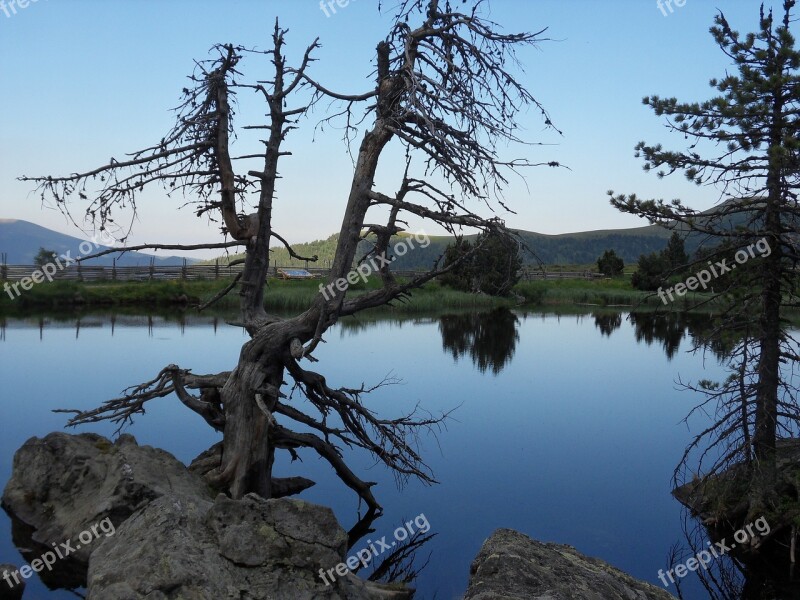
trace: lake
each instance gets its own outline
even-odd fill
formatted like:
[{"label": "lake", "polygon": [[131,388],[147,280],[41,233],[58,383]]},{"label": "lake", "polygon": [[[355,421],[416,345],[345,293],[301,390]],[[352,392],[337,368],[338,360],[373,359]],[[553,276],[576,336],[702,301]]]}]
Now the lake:
[{"label": "lake", "polygon": [[[417,404],[434,414],[456,409],[438,436],[422,435],[420,449],[440,484],[429,487],[414,481],[398,490],[392,474],[361,453],[344,453],[355,473],[378,484],[373,490],[386,512],[374,525],[373,539],[391,535],[398,525],[424,513],[436,537],[419,552],[418,563],[431,558],[417,581],[419,599],[458,599],[466,588],[470,563],[487,537],[498,527],[512,528],[538,539],[573,545],[581,552],[604,560],[638,578],[660,585],[656,572],[666,566],[669,547],[682,540],[681,507],[670,495],[672,472],[692,434],[682,420],[698,398],[677,388],[676,380],[722,379],[723,370],[714,355],[691,354],[691,323],[669,323],[649,315],[608,312],[569,314],[501,311],[485,314],[345,320],[330,331],[315,353],[320,362],[316,367],[334,387],[377,383],[388,375],[402,380],[367,397],[365,402],[382,416],[396,416]],[[0,320],[3,435],[0,441],[0,484],[9,479],[14,451],[30,438],[63,428],[67,416],[50,412],[55,408],[91,409],[129,386],[150,379],[170,362],[203,374],[231,369],[246,338],[240,329],[226,325],[223,317],[91,315],[62,319],[45,316]],[[173,397],[150,402],[147,414],[126,430],[141,443],[162,447],[186,463],[221,438]],[[332,507],[346,530],[357,520],[357,497],[336,478],[327,463],[306,452],[300,464],[279,453],[275,476],[302,475],[318,482],[300,497]],[[0,562],[23,564],[11,541],[10,520],[0,512]],[[75,598],[71,592],[47,590],[39,580],[30,582],[26,598]],[[112,436],[112,424],[79,429]],[[691,422],[692,431],[698,431],[704,422]]]}]

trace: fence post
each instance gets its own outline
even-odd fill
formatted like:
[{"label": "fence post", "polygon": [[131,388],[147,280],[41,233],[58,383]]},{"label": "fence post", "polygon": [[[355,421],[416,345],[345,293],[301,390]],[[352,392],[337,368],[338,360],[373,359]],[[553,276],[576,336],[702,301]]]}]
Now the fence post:
[{"label": "fence post", "polygon": [[82,270],[82,262],[78,261],[77,263],[78,276],[78,280],[82,282],[83,281]]},{"label": "fence post", "polygon": [[149,279],[152,281],[154,278],[155,269],[154,268],[154,258],[150,258],[149,273]]},{"label": "fence post", "polygon": [[187,276],[187,262],[185,258],[183,260],[183,264],[181,272],[181,278],[182,280],[186,280]]},{"label": "fence post", "polygon": [[112,281],[116,281],[117,277],[116,264],[116,257],[112,258]]},{"label": "fence post", "polygon": [[215,275],[215,279],[219,279],[219,259],[215,259],[215,269],[214,271]]},{"label": "fence post", "polygon": [[7,253],[3,253],[0,256],[0,279],[7,280],[8,278],[7,257]]}]

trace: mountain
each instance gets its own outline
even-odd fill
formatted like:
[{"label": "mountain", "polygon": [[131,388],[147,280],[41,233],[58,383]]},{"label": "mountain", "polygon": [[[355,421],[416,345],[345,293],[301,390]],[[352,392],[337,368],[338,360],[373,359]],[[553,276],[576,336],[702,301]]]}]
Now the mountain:
[{"label": "mountain", "polygon": [[[527,248],[522,251],[523,265],[538,265],[540,260],[544,265],[593,265],[605,250],[612,249],[628,264],[636,263],[640,255],[658,251],[666,247],[672,231],[659,226],[645,226],[636,228],[592,231],[551,235],[521,230],[516,231]],[[428,267],[454,239],[448,236],[431,237],[431,244],[425,249],[420,248],[409,252],[395,260],[394,268],[398,270]],[[699,239],[690,236],[686,241],[686,250],[691,253],[696,249]],[[467,236],[468,240],[477,236]]]},{"label": "mountain", "polygon": [[[55,251],[59,256],[68,251],[73,259],[85,254],[80,251],[81,242],[86,250],[86,240],[57,232],[23,220],[7,219],[0,219],[0,254],[7,253],[6,262],[11,265],[34,265],[34,259],[40,248]],[[111,265],[115,256],[117,266],[148,266],[152,257],[156,265],[169,266],[182,265],[184,259],[176,256],[158,257],[138,252],[127,252],[121,255],[112,254],[83,262],[87,265],[104,266]],[[91,254],[109,248],[107,246],[91,244]],[[194,259],[186,259],[190,263],[198,262]]]},{"label": "mountain", "polygon": [[[521,230],[516,230],[523,241],[542,263],[549,265],[586,265],[595,263],[605,250],[612,249],[628,264],[635,263],[640,255],[658,251],[666,247],[671,231],[663,227],[652,225],[635,228],[604,230],[551,235]],[[449,236],[430,236],[430,244],[424,248],[417,244],[402,256],[397,256],[393,268],[397,270],[410,270],[426,268],[441,255],[445,247],[454,240]],[[326,267],[331,264],[338,240],[338,233],[324,240],[318,240],[293,246],[294,250],[302,256],[319,256],[318,262],[308,265]],[[304,262],[290,258],[285,248],[281,246],[271,248],[270,262],[279,266],[304,266]],[[699,236],[691,235],[686,240],[686,251],[692,254],[699,244]],[[524,264],[539,264],[530,251],[523,251]],[[358,253],[359,258],[368,251],[369,245],[363,241]],[[393,244],[397,244],[403,239],[399,236]],[[466,236],[470,239],[476,236]]]}]

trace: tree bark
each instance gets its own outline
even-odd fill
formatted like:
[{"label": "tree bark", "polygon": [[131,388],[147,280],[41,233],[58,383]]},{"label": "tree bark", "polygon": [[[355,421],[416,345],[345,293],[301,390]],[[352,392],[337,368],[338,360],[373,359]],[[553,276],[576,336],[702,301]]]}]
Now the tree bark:
[{"label": "tree bark", "polygon": [[[770,233],[772,252],[764,259],[760,322],[760,354],[757,366],[758,384],[756,396],[756,414],[753,438],[755,460],[751,512],[759,511],[775,491],[776,476],[776,445],[778,418],[779,394],[781,388],[780,359],[782,335],[781,318],[783,263],[781,240],[782,229],[781,218],[781,205],[783,198],[783,158],[785,127],[784,106],[784,92],[779,81],[773,91],[771,122],[769,134],[769,163],[767,177],[767,199],[764,218],[764,229]],[[783,61],[776,59],[778,72],[783,72]]]}]

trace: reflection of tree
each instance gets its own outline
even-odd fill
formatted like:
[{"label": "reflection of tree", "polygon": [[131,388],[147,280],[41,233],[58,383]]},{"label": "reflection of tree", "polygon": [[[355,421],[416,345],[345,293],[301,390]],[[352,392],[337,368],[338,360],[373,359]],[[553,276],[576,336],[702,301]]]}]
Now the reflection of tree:
[{"label": "reflection of tree", "polygon": [[660,342],[668,359],[673,358],[685,336],[688,334],[695,346],[701,346],[706,347],[718,355],[723,350],[716,344],[711,344],[705,335],[709,330],[709,320],[707,315],[673,312],[665,313],[643,312],[641,313],[631,313],[629,317],[634,327],[636,340],[651,345],[656,342]]},{"label": "reflection of tree", "polygon": [[[438,534],[418,529],[405,539],[392,544],[392,551],[383,557],[379,563],[372,562],[377,556],[368,559],[371,572],[366,578],[370,581],[386,584],[401,583],[405,585],[412,584],[429,563],[430,553],[421,565],[416,563],[417,553]],[[348,531],[348,543],[347,548],[351,556],[357,553],[351,552],[354,548],[364,537],[375,532],[374,523],[384,514],[375,510],[370,510]],[[361,550],[366,549],[371,540],[367,540],[367,544],[359,544]],[[360,564],[351,572],[358,573],[363,569]],[[404,527],[401,521],[400,528]]]},{"label": "reflection of tree", "polygon": [[480,371],[485,372],[489,366],[494,374],[498,374],[512,358],[519,338],[517,329],[518,317],[506,309],[499,309],[489,312],[442,316],[439,325],[444,350],[449,350],[456,360],[468,354]]},{"label": "reflection of tree", "polygon": [[600,330],[602,335],[609,336],[616,330],[620,328],[622,323],[622,313],[591,313],[595,320],[595,326]]},{"label": "reflection of tree", "polygon": [[[706,591],[710,600],[743,600],[747,597],[743,595],[744,581],[741,570],[737,566],[736,560],[727,555],[720,555],[715,560],[709,561],[694,573],[700,584]],[[683,515],[683,527],[686,544],[676,543],[670,550],[667,560],[667,569],[674,569],[677,565],[685,563],[689,559],[697,556],[700,552],[707,551],[713,544],[702,524],[695,520],[685,511]],[[683,587],[683,581],[679,578],[675,578],[675,584],[679,598],[685,598]]]},{"label": "reflection of tree", "polygon": [[[788,536],[782,535],[776,540],[753,547],[746,544],[732,548],[730,553],[718,555],[693,573],[711,600],[756,600],[800,598],[800,583],[795,572],[795,563],[791,563],[790,545],[786,543]],[[730,543],[733,539],[738,526],[723,520],[710,520],[707,515],[695,515],[687,508],[683,515],[684,544],[676,543],[668,555],[667,568],[671,569],[680,564],[685,564],[687,560],[709,550],[716,542]],[[681,592],[681,578],[675,578],[675,585]],[[756,525],[752,527],[757,534],[765,532]],[[678,595],[685,598],[690,596]]]},{"label": "reflection of tree", "polygon": [[661,343],[668,359],[672,359],[677,351],[686,333],[686,327],[681,314],[677,313],[630,313],[630,319],[635,329],[635,335],[637,342],[645,342],[648,346],[657,341]]}]

